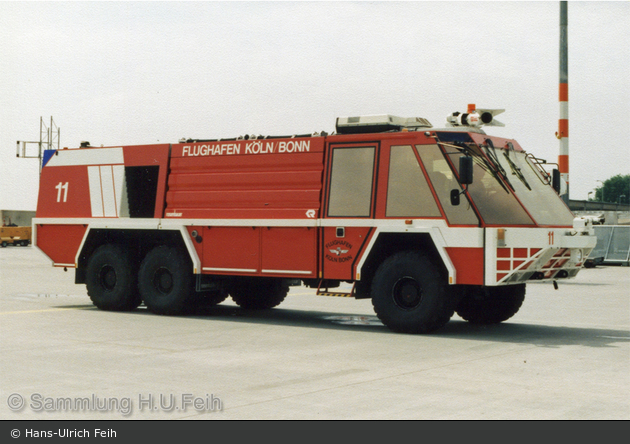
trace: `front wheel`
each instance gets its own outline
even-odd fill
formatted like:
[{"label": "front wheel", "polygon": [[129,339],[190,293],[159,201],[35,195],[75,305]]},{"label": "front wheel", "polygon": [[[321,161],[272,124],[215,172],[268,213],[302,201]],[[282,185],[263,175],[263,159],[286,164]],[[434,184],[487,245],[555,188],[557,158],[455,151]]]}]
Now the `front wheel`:
[{"label": "front wheel", "polygon": [[502,322],[510,318],[518,312],[524,300],[526,287],[525,284],[494,287],[470,287],[464,290],[464,295],[456,310],[457,314],[464,319],[472,323],[481,324],[493,324]]},{"label": "front wheel", "polygon": [[425,333],[436,330],[446,324],[454,313],[454,301],[445,278],[439,267],[426,255],[415,251],[408,251],[395,254],[383,262],[377,270],[372,282],[371,291],[372,302],[376,315],[387,327],[396,332],[409,333]]},{"label": "front wheel", "polygon": [[173,315],[182,314],[190,310],[194,307],[193,301],[194,297],[194,277],[188,257],[177,248],[166,246],[158,246],[149,252],[142,262],[138,276],[138,287],[145,304],[150,311],[159,314]]}]

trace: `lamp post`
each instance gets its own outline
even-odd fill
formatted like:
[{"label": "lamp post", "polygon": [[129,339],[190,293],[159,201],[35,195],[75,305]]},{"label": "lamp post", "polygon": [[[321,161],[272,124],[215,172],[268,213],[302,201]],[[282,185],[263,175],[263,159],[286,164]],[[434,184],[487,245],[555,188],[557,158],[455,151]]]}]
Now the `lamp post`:
[{"label": "lamp post", "polygon": [[602,185],[601,190],[602,188],[602,202],[606,202],[604,195],[605,188],[604,186],[604,182],[601,180],[596,180],[596,182],[600,182]]}]

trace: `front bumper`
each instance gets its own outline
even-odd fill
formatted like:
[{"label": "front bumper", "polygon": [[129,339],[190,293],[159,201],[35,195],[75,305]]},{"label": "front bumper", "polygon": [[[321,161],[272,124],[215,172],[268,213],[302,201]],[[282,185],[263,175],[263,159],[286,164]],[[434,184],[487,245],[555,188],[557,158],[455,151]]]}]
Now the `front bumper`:
[{"label": "front bumper", "polygon": [[493,286],[523,283],[531,280],[550,281],[575,277],[584,265],[588,256],[598,241],[591,229],[575,230],[564,228],[510,228],[505,229],[495,228],[485,228],[485,274],[484,279],[485,285]]}]

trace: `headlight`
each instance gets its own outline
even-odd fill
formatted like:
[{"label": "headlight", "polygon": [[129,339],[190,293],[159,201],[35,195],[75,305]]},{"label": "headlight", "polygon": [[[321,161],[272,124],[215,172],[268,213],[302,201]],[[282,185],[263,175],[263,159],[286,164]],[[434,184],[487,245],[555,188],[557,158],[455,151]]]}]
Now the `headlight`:
[{"label": "headlight", "polygon": [[572,256],[573,262],[578,263],[582,262],[584,257],[584,255],[582,249],[573,249],[571,253],[572,253]]}]

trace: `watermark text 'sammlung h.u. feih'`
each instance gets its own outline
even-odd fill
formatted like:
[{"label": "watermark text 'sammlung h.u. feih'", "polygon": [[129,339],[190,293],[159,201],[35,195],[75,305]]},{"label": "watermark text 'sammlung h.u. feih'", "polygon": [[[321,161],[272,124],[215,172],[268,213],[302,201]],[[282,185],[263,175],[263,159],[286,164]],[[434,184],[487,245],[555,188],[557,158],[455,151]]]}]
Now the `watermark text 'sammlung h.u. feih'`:
[{"label": "watermark text 'sammlung h.u. feih'", "polygon": [[36,393],[31,394],[27,401],[22,395],[15,393],[7,397],[7,404],[12,411],[20,411],[27,407],[34,412],[117,412],[124,416],[132,414],[136,406],[139,412],[205,412],[222,411],[223,403],[221,399],[213,394],[208,394],[201,396],[196,396],[190,393],[184,393],[180,395],[170,394],[140,394],[136,397],[103,397],[95,394],[81,397],[51,397]]}]

